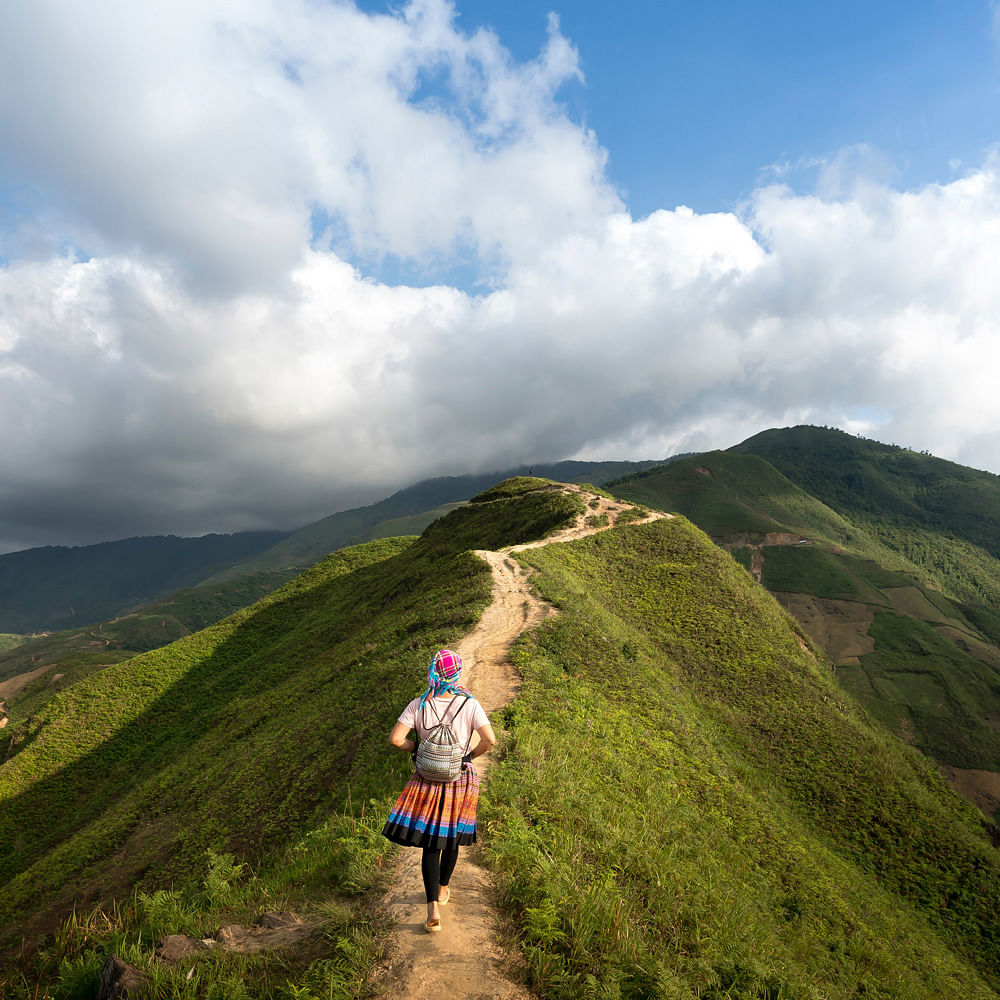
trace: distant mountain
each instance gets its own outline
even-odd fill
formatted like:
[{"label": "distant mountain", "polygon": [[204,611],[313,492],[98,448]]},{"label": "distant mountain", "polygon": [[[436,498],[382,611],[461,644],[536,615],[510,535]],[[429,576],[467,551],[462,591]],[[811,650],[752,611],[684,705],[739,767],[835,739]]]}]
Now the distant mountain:
[{"label": "distant mountain", "polygon": [[378,538],[406,534],[419,534],[433,521],[500,480],[528,474],[571,483],[589,482],[598,485],[612,479],[654,467],[660,463],[649,461],[611,461],[599,462],[563,461],[558,463],[527,466],[484,474],[427,479],[400,490],[388,497],[370,505],[335,513],[296,531],[269,549],[219,572],[203,582],[216,583],[249,573],[294,568],[303,570],[337,549]]},{"label": "distant mountain", "polygon": [[978,541],[997,543],[984,528],[1000,519],[1000,477],[822,428],[801,427],[763,432],[733,449],[696,456],[609,487],[616,495],[683,513],[725,548],[779,599],[837,667],[837,677],[883,724],[951,769],[951,776],[987,813],[1000,815],[1000,730],[1000,609],[1000,561]]},{"label": "distant mountain", "polygon": [[0,632],[21,633],[60,629],[99,621],[194,584],[219,569],[271,547],[287,533],[267,531],[209,535],[197,538],[162,536],[135,538],[78,547],[42,547],[0,555]]},{"label": "distant mountain", "polygon": [[[481,858],[491,871],[511,947],[521,952],[508,963],[540,997],[797,997],[991,1000],[1000,985],[1000,858],[987,823],[951,791],[926,759],[873,723],[842,691],[795,623],[763,588],[684,517],[624,526],[510,555],[533,570],[532,585],[560,611],[519,637],[510,655],[523,680],[514,702],[491,716],[501,738],[480,808]],[[471,551],[537,540],[599,507],[599,498],[522,481],[450,512],[416,539],[379,540],[337,552],[270,595],[201,632],[80,679],[31,712],[18,702],[0,736],[0,994],[11,998],[95,996],[104,962],[114,954],[135,965],[156,996],[255,997],[382,996],[392,983],[374,978],[386,937],[385,921],[373,918],[391,870],[381,823],[411,772],[409,758],[385,746],[398,712],[424,685],[428,652],[467,634],[481,622],[495,590],[491,568]],[[303,915],[309,939],[299,947],[242,955],[214,943],[261,921],[264,910]],[[170,935],[186,935],[190,953],[175,965],[153,959],[153,946]],[[414,923],[422,909],[413,878]]]},{"label": "distant mountain", "polygon": [[976,470],[926,454],[857,437],[835,429],[802,426],[762,432],[730,450],[760,455],[804,490],[877,535],[883,543],[920,566],[946,590],[962,600],[1000,604],[1000,506],[1000,476]]},{"label": "distant mountain", "polygon": [[[278,582],[282,583],[337,549],[377,538],[420,533],[428,524],[500,479],[527,472],[528,465],[515,470],[472,476],[432,478],[410,486],[377,503],[333,514],[293,532],[250,532],[189,538],[170,536],[135,538],[80,547],[41,547],[0,556],[0,633],[27,633],[62,630],[109,620],[166,597],[178,589],[208,585],[214,589],[210,600],[231,613],[233,594],[252,594],[245,603],[259,598]],[[565,481],[596,483],[653,466],[654,462],[588,462],[566,461],[534,467],[535,474]],[[255,578],[221,590],[219,584],[245,577]],[[197,628],[208,623],[198,619]]]}]

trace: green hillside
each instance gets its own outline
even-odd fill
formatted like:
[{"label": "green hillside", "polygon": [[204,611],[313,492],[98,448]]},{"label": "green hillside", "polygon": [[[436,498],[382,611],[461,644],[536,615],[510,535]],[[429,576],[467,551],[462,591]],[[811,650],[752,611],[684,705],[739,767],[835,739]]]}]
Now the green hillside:
[{"label": "green hillside", "polygon": [[[971,543],[924,527],[896,531],[899,513],[895,506],[884,510],[886,521],[876,519],[877,501],[869,494],[864,511],[856,503],[835,509],[805,490],[820,474],[793,482],[766,458],[746,451],[753,442],[765,441],[769,458],[780,452],[783,440],[798,463],[807,451],[815,471],[828,468],[822,448],[830,440],[850,453],[850,436],[809,427],[790,430],[766,432],[730,451],[706,453],[609,485],[617,496],[685,514],[726,548],[776,596],[837,666],[837,678],[879,721],[942,763],[965,769],[1000,771],[1000,738],[994,721],[1000,717],[1000,656],[998,616],[988,605],[972,605],[948,598],[940,589],[955,576],[937,571],[946,562],[961,567],[977,592],[991,588],[992,568],[979,575],[977,560],[967,558]],[[920,489],[906,479],[907,462],[900,462],[883,494],[908,495],[916,505]],[[831,503],[843,503],[843,492],[829,488],[824,496]],[[939,557],[933,562],[915,551],[923,543]],[[873,442],[859,442],[863,454],[881,454]],[[789,461],[782,466],[792,475],[800,466]],[[980,562],[996,562],[980,548]],[[922,465],[938,461],[916,455]],[[838,468],[837,450],[828,467]],[[901,451],[885,448],[887,456]],[[896,544],[904,534],[908,544]]]},{"label": "green hillside", "polygon": [[639,474],[607,484],[607,488],[621,498],[681,513],[693,520],[714,539],[763,543],[768,533],[792,533],[878,561],[891,568],[917,570],[906,559],[884,546],[868,532],[791,481],[766,460],[755,455],[726,452],[712,452],[679,460],[661,469]]},{"label": "green hillside", "polygon": [[584,996],[599,983],[613,995],[636,997],[969,997],[994,995],[971,966],[997,987],[1000,938],[996,925],[998,855],[982,835],[981,823],[922,759],[866,721],[799,641],[783,612],[747,575],[691,525],[679,519],[601,534],[569,546],[533,550],[522,557],[539,569],[539,586],[562,613],[520,643],[516,661],[526,680],[507,721],[511,734],[506,758],[492,776],[489,854],[500,871],[505,901],[517,913],[533,983],[545,996]]},{"label": "green hillside", "polygon": [[339,552],[262,601],[193,636],[91,675],[49,699],[35,715],[3,731],[7,741],[0,775],[0,945],[7,949],[52,927],[77,898],[85,902],[129,893],[136,880],[157,887],[179,881],[199,885],[208,849],[235,848],[256,865],[296,843],[323,818],[386,793],[400,781],[404,765],[384,753],[385,734],[426,668],[426,649],[446,643],[475,624],[492,591],[489,568],[466,550],[544,536],[583,508],[578,498],[542,491],[524,499],[469,505],[430,527],[421,540],[389,539]]},{"label": "green hillside", "polygon": [[[382,537],[420,533],[432,522],[491,486],[498,481],[523,475],[529,471],[528,465],[514,469],[486,474],[431,478],[407,487],[376,503],[335,513],[303,527],[264,552],[221,570],[204,582],[215,583],[251,573],[277,570],[304,569],[337,549]],[[595,462],[564,461],[535,467],[536,476],[572,483],[602,483],[610,479],[652,467],[654,462],[609,461]]]},{"label": "green hillside", "polygon": [[[196,632],[271,593],[295,574],[275,571],[242,577],[222,583],[180,591],[171,597],[133,613],[91,626],[32,637],[20,637],[6,649],[0,642],[0,721],[7,720],[0,732],[0,759],[14,729],[8,728],[34,714],[50,699],[87,676],[146,651],[154,649]],[[4,682],[13,680],[18,685],[17,693],[3,697]]]},{"label": "green hillside", "polygon": [[[518,700],[494,721],[505,733],[483,802],[483,837],[527,976],[540,997],[987,998],[1000,986],[1000,859],[976,813],[949,790],[924,759],[874,725],[844,696],[777,603],[703,533],[679,518],[620,528],[517,556],[537,568],[536,584],[561,612],[519,642],[514,655],[525,681]],[[104,955],[114,951],[148,971],[156,996],[312,998],[371,995],[369,975],[383,932],[374,909],[387,844],[377,832],[409,768],[384,743],[398,710],[422,685],[428,651],[468,631],[490,598],[491,574],[470,551],[542,537],[587,509],[581,499],[535,481],[489,492],[432,524],[418,540],[380,540],[336,554],[254,605],[195,635],[80,680],[18,725],[0,770],[0,939],[6,949],[0,988],[13,997],[92,997]],[[309,949],[282,955],[207,955],[172,970],[149,960],[152,940],[173,930],[203,936],[229,920],[249,920],[263,909],[291,908],[311,918],[319,929]]]},{"label": "green hillside", "polygon": [[803,426],[765,431],[730,450],[761,456],[804,490],[877,535],[882,543],[915,563],[956,598],[973,603],[1000,604],[1000,476],[967,468],[926,454],[857,437],[834,429]]},{"label": "green hillside", "polygon": [[0,555],[0,631],[25,634],[43,629],[63,629],[96,622],[189,585],[225,566],[270,547],[285,534],[280,532],[245,532],[229,535],[209,535],[198,538],[164,536],[137,538],[78,547],[51,546]]}]

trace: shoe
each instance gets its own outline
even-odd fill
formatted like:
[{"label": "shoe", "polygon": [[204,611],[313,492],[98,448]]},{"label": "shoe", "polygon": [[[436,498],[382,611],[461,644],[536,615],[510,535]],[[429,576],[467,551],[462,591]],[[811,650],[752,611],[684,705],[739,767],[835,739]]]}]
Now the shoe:
[{"label": "shoe", "polygon": [[424,929],[429,933],[440,932],[442,928],[440,919],[430,919],[424,923]]},{"label": "shoe", "polygon": [[439,898],[439,905],[442,906],[447,905],[450,901],[450,887],[440,887],[448,894],[443,898]]}]

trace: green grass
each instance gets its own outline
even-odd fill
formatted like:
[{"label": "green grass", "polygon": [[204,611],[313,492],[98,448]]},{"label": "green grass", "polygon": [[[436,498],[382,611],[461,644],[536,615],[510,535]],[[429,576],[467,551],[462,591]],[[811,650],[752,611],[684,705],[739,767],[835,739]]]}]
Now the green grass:
[{"label": "green grass", "polygon": [[[368,814],[334,816],[276,854],[255,871],[231,854],[205,851],[200,877],[181,888],[135,891],[120,899],[80,912],[74,911],[34,956],[32,975],[11,968],[0,972],[0,995],[10,999],[92,1000],[98,990],[101,970],[108,955],[121,956],[143,974],[152,997],[309,998],[353,998],[365,992],[378,952],[377,940],[384,924],[371,905],[372,894],[385,885],[380,863],[391,846],[380,834],[382,815],[369,810]],[[236,923],[253,927],[263,912],[293,912],[316,927],[312,936],[300,946],[279,955],[202,952],[169,967],[154,958],[150,944],[171,934],[213,939],[221,927]]]},{"label": "green grass", "polygon": [[918,574],[920,570],[894,549],[875,536],[866,524],[861,524],[825,504],[785,476],[761,456],[730,451],[706,453],[679,460],[661,469],[632,476],[618,486],[611,486],[617,497],[684,514],[718,542],[762,543],[769,532],[802,536],[816,544],[873,561],[890,571]]},{"label": "green grass", "polygon": [[470,502],[474,504],[483,503],[513,498],[544,489],[553,489],[556,485],[550,480],[537,477],[523,476],[519,476],[506,479],[487,490],[480,493],[473,497]]},{"label": "green grass", "polygon": [[750,572],[752,568],[752,551],[750,547],[743,546],[731,550],[730,554],[735,561],[746,570]]},{"label": "green grass", "polygon": [[969,621],[990,641],[995,644],[1000,645],[1000,609],[982,605],[972,604],[961,604],[960,609],[965,618]]},{"label": "green grass", "polygon": [[[1000,651],[1000,562],[980,545],[984,533],[971,522],[976,511],[992,525],[996,516],[982,507],[992,495],[1000,504],[999,479],[933,459],[814,427],[763,433],[729,452],[694,456],[634,477],[614,489],[618,495],[681,511],[728,548],[744,568],[752,564],[747,542],[762,542],[766,530],[807,538],[813,545],[764,545],[762,583],[776,593],[800,593],[827,600],[849,600],[884,608],[922,635],[930,629],[921,619],[955,626],[966,638],[941,634],[932,641],[899,645],[890,629],[872,629],[876,652],[837,674],[844,684],[879,720],[946,764],[1000,770],[995,721],[1000,715],[1000,680],[995,673]],[[814,606],[814,612],[830,616],[830,628],[838,630],[837,608]],[[958,509],[952,518],[943,499],[950,488]],[[926,707],[934,691],[942,692],[932,713]]]},{"label": "green grass", "polygon": [[580,498],[548,492],[460,508],[428,528],[421,540],[390,539],[340,551],[260,602],[201,632],[91,675],[59,693],[13,730],[0,777],[0,945],[8,949],[51,928],[75,898],[83,904],[125,893],[138,882],[143,892],[198,880],[206,849],[232,851],[256,869],[325,821],[368,803],[381,816],[408,773],[407,762],[386,748],[386,735],[401,707],[422,687],[429,652],[470,631],[490,599],[492,579],[488,566],[466,550],[532,540],[569,522],[583,507]]},{"label": "green grass", "polygon": [[852,675],[852,689],[871,713],[897,732],[907,718],[914,743],[927,754],[944,763],[966,768],[1000,770],[1000,737],[992,721],[1000,690],[1000,671],[974,658],[925,622],[886,611],[878,611],[870,630],[875,640],[876,650],[861,657],[860,669]]},{"label": "green grass", "polygon": [[801,488],[879,538],[880,542],[934,577],[939,586],[964,600],[1000,603],[1000,477],[896,446],[858,438],[835,429],[802,426],[762,432],[737,446],[731,453],[751,453],[767,460]]},{"label": "green grass", "polygon": [[16,648],[24,642],[24,637],[17,634],[4,633],[0,635],[0,653]]},{"label": "green grass", "polygon": [[504,721],[511,733],[491,774],[487,811],[488,850],[535,989],[544,997],[989,997],[999,981],[1000,941],[994,918],[1000,899],[998,864],[975,812],[950,792],[930,765],[873,725],[843,697],[827,671],[802,650],[785,614],[735,563],[679,519],[599,534],[583,541],[522,554],[540,573],[533,579],[561,614],[518,643],[514,654],[525,683]]},{"label": "green grass", "polygon": [[770,546],[765,550],[763,563],[762,582],[770,591],[805,593],[825,598],[857,599],[860,595],[856,579],[836,555],[813,546],[800,545],[796,546]]},{"label": "green grass", "polygon": [[[827,668],[802,647],[794,623],[738,564],[683,518],[608,530],[581,541],[529,550],[518,557],[539,570],[532,580],[561,613],[518,642],[513,655],[524,679],[518,700],[493,721],[504,736],[480,815],[486,851],[532,985],[541,997],[858,998],[991,997],[1000,983],[1000,872],[977,814],[948,790],[929,762],[887,735],[839,691]],[[490,598],[492,574],[468,549],[495,548],[548,535],[588,509],[582,497],[531,489],[460,508],[428,527],[422,538],[380,541],[338,553],[254,605],[193,636],[79,680],[17,726],[14,753],[0,768],[0,929],[11,960],[23,934],[34,943],[23,962],[5,961],[2,987],[13,999],[92,997],[94,977],[105,955],[115,950],[154,976],[154,996],[298,998],[364,996],[383,930],[372,909],[387,845],[377,831],[409,768],[384,742],[397,712],[421,687],[429,651],[469,631]],[[170,972],[149,958],[154,936],[173,930],[199,934],[285,906],[323,922],[322,933],[306,952],[290,956],[213,956]]]},{"label": "green grass", "polygon": [[918,569],[921,577],[958,600],[995,606],[1000,605],[1000,560],[982,548],[963,539],[941,534],[913,523],[897,524],[872,518],[865,522],[870,533]]}]

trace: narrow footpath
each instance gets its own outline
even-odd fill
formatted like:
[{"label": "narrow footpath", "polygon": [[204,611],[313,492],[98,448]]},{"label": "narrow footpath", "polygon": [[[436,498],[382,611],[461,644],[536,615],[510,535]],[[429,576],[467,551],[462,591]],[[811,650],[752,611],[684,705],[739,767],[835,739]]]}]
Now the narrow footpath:
[{"label": "narrow footpath", "polygon": [[[475,849],[463,849],[451,885],[451,902],[442,909],[442,933],[430,935],[422,929],[426,914],[420,871],[420,850],[400,849],[391,887],[382,902],[394,924],[376,982],[385,1000],[419,1000],[444,994],[451,1000],[530,1000],[530,993],[506,975],[511,959],[502,952],[498,938],[499,919],[491,879]],[[492,601],[473,631],[453,646],[466,663],[464,679],[491,717],[515,698],[520,679],[509,660],[509,650],[519,636],[557,612],[533,592],[527,571],[513,556],[517,551],[576,539],[613,527],[621,513],[633,506],[570,487],[580,493],[590,504],[574,525],[539,541],[495,551],[479,550],[475,553],[490,565],[493,575]],[[476,761],[481,777],[486,776],[490,755]],[[671,516],[652,511],[640,523]]]}]

